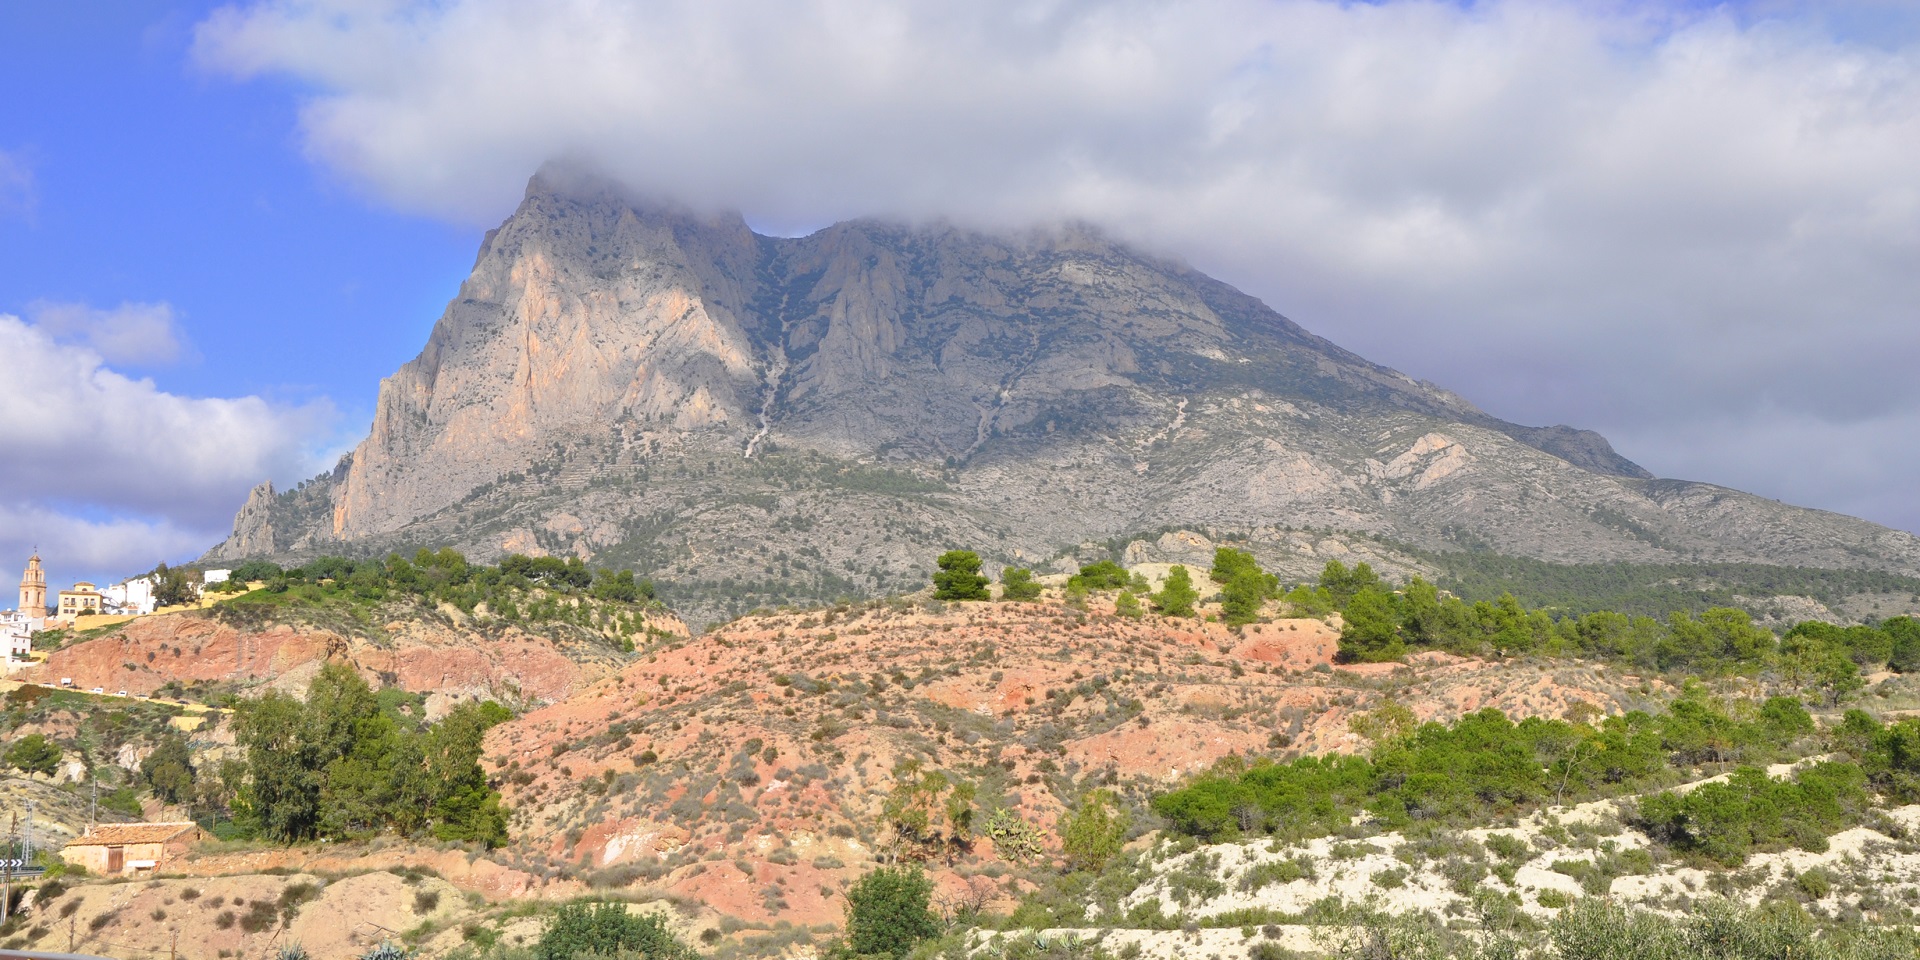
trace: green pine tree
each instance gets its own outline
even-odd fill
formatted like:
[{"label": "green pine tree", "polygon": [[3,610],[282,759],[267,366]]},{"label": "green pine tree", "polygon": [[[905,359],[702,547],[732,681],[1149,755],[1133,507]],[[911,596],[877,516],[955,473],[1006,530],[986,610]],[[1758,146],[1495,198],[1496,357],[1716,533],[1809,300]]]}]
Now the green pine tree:
[{"label": "green pine tree", "polygon": [[952,550],[941,555],[937,560],[938,572],[934,575],[935,599],[949,601],[987,600],[989,596],[987,578],[978,574],[982,563],[979,557],[974,551]]},{"label": "green pine tree", "polygon": [[1008,566],[1002,569],[1002,601],[1030,601],[1040,598],[1042,591],[1041,585],[1035,581],[1031,569]]},{"label": "green pine tree", "polygon": [[1174,617],[1193,617],[1199,596],[1186,567],[1176,564],[1171,569],[1161,590],[1152,597],[1156,610],[1164,615]]}]

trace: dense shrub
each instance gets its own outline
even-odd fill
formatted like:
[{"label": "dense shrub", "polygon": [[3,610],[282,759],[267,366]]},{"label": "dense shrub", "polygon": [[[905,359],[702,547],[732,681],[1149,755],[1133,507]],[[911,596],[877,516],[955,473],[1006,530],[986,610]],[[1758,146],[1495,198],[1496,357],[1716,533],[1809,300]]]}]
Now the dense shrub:
[{"label": "dense shrub", "polygon": [[1098,872],[1120,852],[1131,826],[1131,817],[1110,790],[1094,790],[1088,794],[1074,810],[1063,818],[1060,825],[1063,852],[1070,868]]},{"label": "dense shrub", "polygon": [[[1690,686],[1664,716],[1633,712],[1589,725],[1531,717],[1516,723],[1494,708],[1468,715],[1451,724],[1376,723],[1366,714],[1355,723],[1376,745],[1370,757],[1307,757],[1284,763],[1261,760],[1243,769],[1236,758],[1153,800],[1152,807],[1175,831],[1211,840],[1245,834],[1274,834],[1294,841],[1335,832],[1364,809],[1391,827],[1417,822],[1466,823],[1549,804],[1631,792],[1657,783],[1670,768],[1687,771],[1707,762],[1764,762],[1789,754],[1791,745],[1814,730],[1811,716],[1790,697],[1770,700],[1750,719],[1736,719],[1711,702],[1699,686]],[[1920,722],[1915,723],[1916,762],[1920,764]]]},{"label": "dense shrub", "polygon": [[880,867],[859,878],[847,892],[846,925],[843,952],[854,957],[877,956],[903,957],[918,943],[937,935],[940,929],[931,909],[932,881],[916,867]]},{"label": "dense shrub", "polygon": [[1078,585],[1090,590],[1118,590],[1128,586],[1129,576],[1126,570],[1112,561],[1100,561],[1093,564],[1082,566],[1077,574],[1070,578],[1070,584]]},{"label": "dense shrub", "polygon": [[1006,601],[1031,601],[1039,598],[1042,592],[1042,587],[1034,578],[1031,569],[1008,566],[1002,569],[1002,599]]},{"label": "dense shrub", "polygon": [[564,905],[549,919],[533,951],[537,960],[574,960],[583,955],[610,957],[615,955],[630,956],[638,960],[693,960],[697,955],[693,949],[678,939],[659,916],[654,914],[635,915],[621,902],[585,902]]},{"label": "dense shrub", "polygon": [[[1895,617],[1877,626],[1840,627],[1818,622],[1802,623],[1780,637],[1754,624],[1746,611],[1715,606],[1698,613],[1674,612],[1664,620],[1605,611],[1555,616],[1542,609],[1528,609],[1510,593],[1470,603],[1416,576],[1400,590],[1393,590],[1363,563],[1351,570],[1331,560],[1316,585],[1301,585],[1283,596],[1297,615],[1315,615],[1336,610],[1343,614],[1342,653],[1348,660],[1393,661],[1416,649],[1440,649],[1467,655],[1572,654],[1624,662],[1640,669],[1706,674],[1771,670],[1805,679],[1808,688],[1834,704],[1862,687],[1861,671],[1890,667],[1897,670],[1920,669],[1920,623],[1908,617]],[[1216,575],[1239,576],[1251,563],[1251,557],[1216,557]],[[1244,598],[1228,615],[1243,622],[1250,614]]]},{"label": "dense shrub", "polygon": [[589,570],[579,558],[505,556],[497,566],[473,564],[453,549],[421,549],[410,558],[392,554],[383,559],[317,558],[301,566],[284,569],[267,561],[248,561],[234,568],[228,583],[241,590],[247,581],[265,582],[265,591],[224,601],[224,609],[237,612],[296,599],[317,602],[343,598],[357,602],[413,598],[433,605],[447,603],[471,614],[483,602],[497,615],[518,619],[523,608],[530,612],[537,607],[555,617],[575,608],[568,604],[537,602],[530,592],[537,590],[551,596],[590,597],[607,602],[646,604],[656,599],[653,582],[635,577],[632,571]]},{"label": "dense shrub", "polygon": [[1740,767],[1724,782],[1709,783],[1683,794],[1663,791],[1640,801],[1638,823],[1649,835],[1679,851],[1697,854],[1727,865],[1740,865],[1751,852],[1791,847],[1818,852],[1826,850],[1826,837],[1857,821],[1869,802],[1864,771],[1852,763],[1825,762],[1801,771],[1791,778],[1773,779],[1758,767]]}]

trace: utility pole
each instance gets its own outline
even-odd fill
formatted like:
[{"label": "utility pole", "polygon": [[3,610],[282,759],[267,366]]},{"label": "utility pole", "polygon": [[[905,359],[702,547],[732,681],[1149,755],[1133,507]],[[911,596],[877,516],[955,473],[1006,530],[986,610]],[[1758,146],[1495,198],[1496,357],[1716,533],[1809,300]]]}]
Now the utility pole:
[{"label": "utility pole", "polygon": [[35,801],[29,800],[27,804],[27,822],[23,858],[30,862],[34,858],[33,836]]},{"label": "utility pole", "polygon": [[4,862],[0,864],[0,927],[8,923],[11,894],[10,886],[13,869],[12,854],[18,850],[18,838],[19,816],[17,808],[12,817],[5,853]]},{"label": "utility pole", "polygon": [[98,786],[98,780],[96,776],[91,782],[92,786],[92,793],[89,817],[89,827],[90,829],[97,824]]}]

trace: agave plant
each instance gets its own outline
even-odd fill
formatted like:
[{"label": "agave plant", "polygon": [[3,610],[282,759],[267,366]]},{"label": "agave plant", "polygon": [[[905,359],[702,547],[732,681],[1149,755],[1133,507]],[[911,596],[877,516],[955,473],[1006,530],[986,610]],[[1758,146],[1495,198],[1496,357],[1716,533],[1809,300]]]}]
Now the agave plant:
[{"label": "agave plant", "polygon": [[311,956],[298,942],[282,945],[275,954],[275,960],[311,960]]},{"label": "agave plant", "polygon": [[361,955],[359,960],[409,960],[411,952],[404,948],[384,940],[378,946]]}]

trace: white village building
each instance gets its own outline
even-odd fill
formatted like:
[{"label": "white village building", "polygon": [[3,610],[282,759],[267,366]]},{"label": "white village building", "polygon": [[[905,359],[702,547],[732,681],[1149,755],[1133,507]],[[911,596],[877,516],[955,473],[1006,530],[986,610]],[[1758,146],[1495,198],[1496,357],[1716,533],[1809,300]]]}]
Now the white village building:
[{"label": "white village building", "polygon": [[4,662],[10,664],[26,661],[31,653],[32,633],[45,627],[44,619],[24,617],[17,611],[0,612],[0,653],[4,653]]},{"label": "white village building", "polygon": [[107,605],[116,613],[142,615],[153,613],[155,606],[152,577],[142,577],[128,580],[108,587],[101,591]]}]

